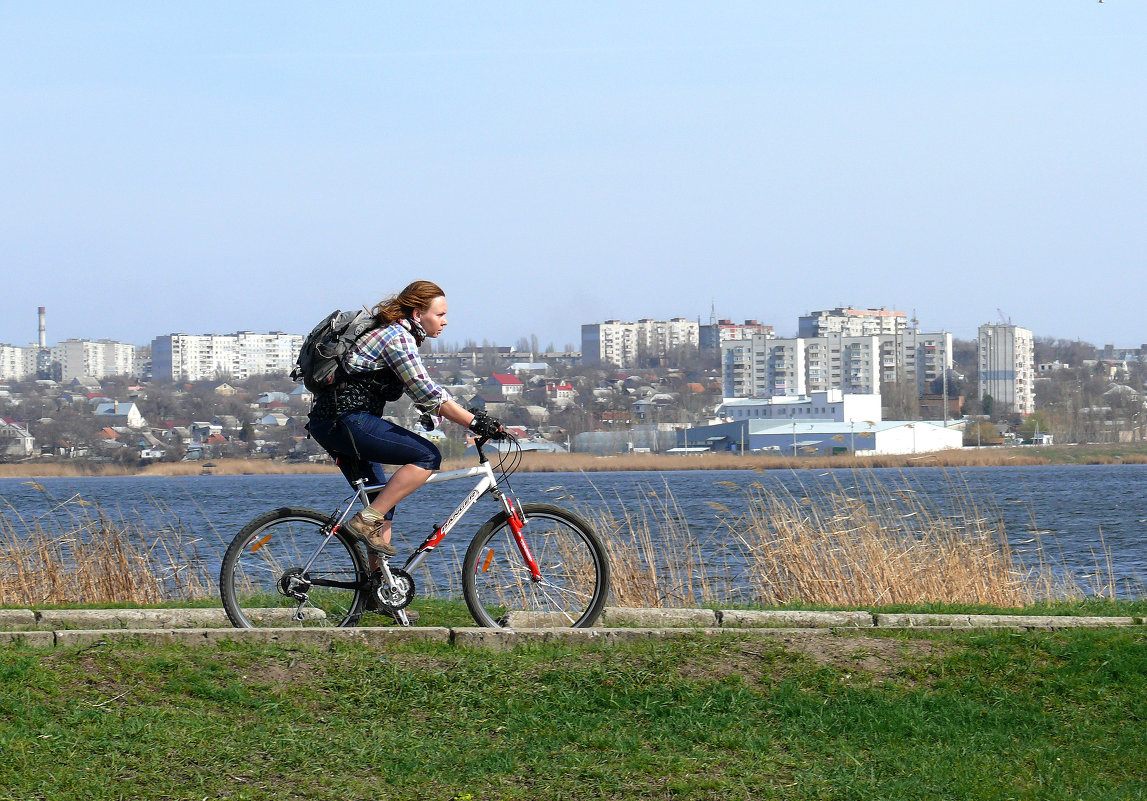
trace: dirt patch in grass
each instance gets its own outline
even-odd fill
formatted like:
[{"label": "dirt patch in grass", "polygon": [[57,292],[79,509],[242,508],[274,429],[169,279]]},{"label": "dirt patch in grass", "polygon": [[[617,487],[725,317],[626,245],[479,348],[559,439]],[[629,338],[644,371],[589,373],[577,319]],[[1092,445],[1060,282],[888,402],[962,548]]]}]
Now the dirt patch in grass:
[{"label": "dirt patch in grass", "polygon": [[932,641],[863,635],[840,635],[811,632],[788,632],[767,638],[744,640],[730,644],[717,655],[682,662],[677,671],[686,680],[705,681],[722,680],[736,675],[754,689],[760,689],[769,683],[790,675],[794,657],[809,659],[817,665],[839,671],[846,680],[869,680],[876,683],[918,674],[920,668],[934,660],[940,654],[937,644]]}]

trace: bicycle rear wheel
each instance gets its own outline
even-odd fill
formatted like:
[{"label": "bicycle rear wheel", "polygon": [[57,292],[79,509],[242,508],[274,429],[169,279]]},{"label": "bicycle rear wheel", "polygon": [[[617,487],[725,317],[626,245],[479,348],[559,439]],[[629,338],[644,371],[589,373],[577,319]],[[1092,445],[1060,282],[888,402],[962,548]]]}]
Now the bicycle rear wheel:
[{"label": "bicycle rear wheel", "polygon": [[[332,521],[326,514],[310,509],[284,507],[265,514],[248,523],[233,540],[223,559],[219,582],[221,596],[228,617],[234,626],[249,628],[265,627],[356,626],[366,599],[367,567],[355,543],[341,534],[328,535]],[[317,556],[304,573],[303,568],[317,551]]]},{"label": "bicycle rear wheel", "polygon": [[602,612],[609,591],[610,569],[604,546],[587,522],[567,510],[547,504],[526,504],[523,508],[526,524],[521,533],[539,569],[540,581],[533,578],[504,513],[497,515],[482,526],[468,547],[463,566],[463,593],[471,614],[479,625],[488,627],[547,628],[592,626]]}]

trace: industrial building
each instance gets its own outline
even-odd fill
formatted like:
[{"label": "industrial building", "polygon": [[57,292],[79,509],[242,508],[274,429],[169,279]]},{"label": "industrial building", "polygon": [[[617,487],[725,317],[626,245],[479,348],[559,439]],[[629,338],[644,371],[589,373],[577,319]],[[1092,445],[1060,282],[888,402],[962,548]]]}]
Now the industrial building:
[{"label": "industrial building", "polygon": [[786,421],[759,419],[747,419],[679,430],[678,448],[704,447],[717,452],[760,453],[775,453],[783,455],[828,455],[853,453],[858,456],[923,453],[962,447],[962,429],[946,428],[938,422],[922,421],[887,421],[883,422],[816,420],[794,420]]}]

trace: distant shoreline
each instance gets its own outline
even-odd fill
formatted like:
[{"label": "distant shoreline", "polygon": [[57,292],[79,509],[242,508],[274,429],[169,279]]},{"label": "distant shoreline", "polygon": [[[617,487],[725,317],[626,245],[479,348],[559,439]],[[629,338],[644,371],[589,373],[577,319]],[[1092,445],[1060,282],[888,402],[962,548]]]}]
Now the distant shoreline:
[{"label": "distant shoreline", "polygon": [[[519,472],[579,472],[780,469],[890,468],[1073,465],[1147,464],[1147,444],[1129,444],[965,449],[910,455],[859,457],[845,455],[795,458],[777,456],[721,454],[666,455],[645,453],[604,456],[578,453],[568,454],[528,453],[523,458]],[[309,464],[257,459],[218,459],[210,462],[214,467],[204,469],[207,462],[154,463],[136,469],[99,463],[44,461],[0,464],[0,478],[107,477],[139,476],[178,477],[209,475],[274,475],[337,474],[337,469],[330,463]],[[473,461],[456,459],[445,463],[444,469],[472,466]]]}]

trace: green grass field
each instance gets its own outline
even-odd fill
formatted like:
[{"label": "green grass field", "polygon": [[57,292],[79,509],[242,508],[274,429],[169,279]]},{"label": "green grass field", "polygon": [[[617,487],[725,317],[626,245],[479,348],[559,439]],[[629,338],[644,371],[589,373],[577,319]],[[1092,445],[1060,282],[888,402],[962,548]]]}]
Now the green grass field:
[{"label": "green grass field", "polygon": [[0,797],[28,799],[178,798],[319,799],[671,798],[1126,799],[1147,797],[1147,631],[1131,628],[1038,633],[1013,631],[796,633],[759,637],[737,635],[590,648],[536,647],[498,654],[433,645],[408,646],[382,652],[345,644],[329,650],[283,647],[153,648],[119,645],[45,651],[0,647]]}]

